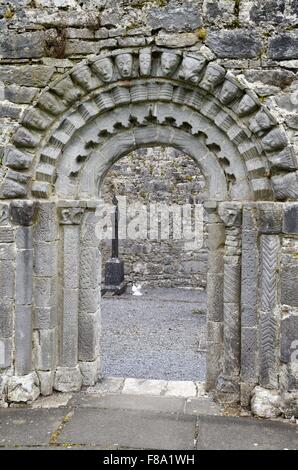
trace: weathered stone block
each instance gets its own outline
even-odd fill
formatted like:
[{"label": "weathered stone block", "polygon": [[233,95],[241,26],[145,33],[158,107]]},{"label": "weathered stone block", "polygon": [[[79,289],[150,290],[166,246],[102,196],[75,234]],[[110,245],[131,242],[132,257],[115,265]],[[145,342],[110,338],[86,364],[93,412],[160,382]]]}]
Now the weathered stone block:
[{"label": "weathered stone block", "polygon": [[63,329],[61,349],[61,364],[65,367],[73,367],[77,364],[78,346],[78,310],[79,306],[78,291],[79,290],[63,289]]},{"label": "weathered stone block", "polygon": [[283,226],[283,232],[286,233],[298,234],[298,204],[291,204],[286,206],[284,209]]},{"label": "weathered stone block", "polygon": [[52,394],[53,390],[55,373],[51,371],[38,371],[37,374],[39,379],[40,385],[40,391],[41,395],[46,396],[48,396]]},{"label": "weathered stone block", "polygon": [[284,33],[280,33],[273,37],[269,39],[269,45],[268,54],[269,58],[276,60],[280,60],[297,59],[298,57],[298,32],[294,30],[294,31]]},{"label": "weathered stone block", "polygon": [[32,369],[32,306],[18,306],[17,304],[15,315],[15,362],[16,370],[19,375],[24,375],[29,373]]},{"label": "weathered stone block", "polygon": [[212,321],[223,321],[223,274],[218,274],[208,273],[207,278],[208,300],[208,318]]},{"label": "weathered stone block", "polygon": [[243,382],[252,382],[257,381],[257,375],[258,341],[257,328],[245,328],[245,327],[241,329],[241,377]]},{"label": "weathered stone block", "polygon": [[281,413],[280,409],[281,401],[279,393],[277,390],[270,390],[257,386],[253,391],[251,402],[251,407],[252,413],[256,416],[263,418],[274,418],[279,417]]},{"label": "weathered stone block", "polygon": [[79,366],[71,368],[63,367],[58,367],[56,371],[54,385],[55,390],[62,392],[69,392],[80,391],[82,384],[82,376],[80,371]]},{"label": "weathered stone block", "polygon": [[98,357],[98,359],[92,362],[80,362],[79,365],[82,376],[83,385],[86,386],[92,386],[96,384],[100,378],[101,374],[100,373],[100,360]]},{"label": "weathered stone block", "polygon": [[35,307],[34,310],[34,327],[35,329],[44,330],[51,329],[57,326],[57,320],[58,314],[56,305],[52,307]]},{"label": "weathered stone block", "polygon": [[258,206],[257,210],[258,214],[258,220],[259,228],[260,232],[265,233],[281,233],[282,229],[282,207],[280,204],[268,203],[265,202]]},{"label": "weathered stone block", "polygon": [[13,244],[0,244],[0,260],[14,260],[15,256],[15,254],[14,247],[11,245]]},{"label": "weathered stone block", "polygon": [[34,218],[36,214],[36,203],[33,201],[27,200],[25,201],[13,201],[10,206],[10,213],[11,219],[14,224],[24,226],[29,226],[33,224]]},{"label": "weathered stone block", "polygon": [[81,250],[80,263],[80,287],[84,289],[88,289],[89,288],[94,289],[99,286],[100,278],[99,270],[100,266],[100,260],[99,249],[90,247],[92,248],[84,248]]},{"label": "weathered stone block", "polygon": [[280,347],[281,361],[287,363],[293,361],[298,361],[298,315],[293,314],[281,319],[280,332]]},{"label": "weathered stone block", "polygon": [[2,65],[0,69],[0,81],[9,84],[14,84],[27,87],[34,87],[41,88],[45,87],[50,80],[53,75],[55,71],[54,67],[50,67],[41,65],[33,65]]},{"label": "weathered stone block", "polygon": [[80,303],[80,312],[81,314],[90,313],[95,313],[98,309],[100,301],[101,293],[100,295],[100,291],[99,287],[94,289],[80,289],[79,297]]},{"label": "weathered stone block", "polygon": [[298,291],[297,287],[298,271],[298,264],[297,253],[293,252],[288,254],[283,254],[281,258],[281,303],[287,305],[294,307],[298,307]]},{"label": "weathered stone block", "polygon": [[14,237],[14,233],[12,229],[10,228],[4,227],[0,227],[0,243],[9,243],[14,242],[15,238]]},{"label": "weathered stone block", "polygon": [[154,8],[149,10],[148,15],[148,25],[155,29],[161,28],[167,31],[175,32],[184,31],[192,31],[201,26],[202,24],[202,20],[200,15],[200,11],[196,4],[184,2],[180,5],[176,4],[170,4],[162,8]]},{"label": "weathered stone block", "polygon": [[0,37],[0,55],[5,59],[9,59],[14,58],[18,59],[31,58],[38,58],[44,56],[44,49],[45,43],[44,36],[44,32],[40,31],[34,31],[36,32],[24,33],[14,33],[10,32]]},{"label": "weathered stone block", "polygon": [[19,403],[21,402],[28,403],[32,402],[36,400],[40,394],[39,385],[38,375],[34,372],[29,374],[22,377],[12,376],[14,377],[9,378],[8,383],[8,402],[14,402]]},{"label": "weathered stone block", "polygon": [[162,46],[166,46],[172,48],[177,48],[191,46],[197,43],[198,41],[198,37],[196,33],[179,33],[181,34],[166,33],[162,31],[160,31],[156,37],[155,41],[157,45]]},{"label": "weathered stone block", "polygon": [[37,222],[35,226],[35,240],[43,242],[50,242],[55,241],[58,235],[58,228],[56,207],[55,203],[39,203],[38,208],[38,217]]},{"label": "weathered stone block", "polygon": [[10,262],[12,261],[4,261],[0,260],[0,298],[14,298],[15,288],[15,270],[14,265]]},{"label": "weathered stone block", "polygon": [[46,243],[40,242],[35,245],[34,260],[34,271],[37,276],[49,276],[49,277],[57,275],[58,255],[58,248],[57,243]]},{"label": "weathered stone block", "polygon": [[53,370],[56,363],[57,357],[57,333],[55,328],[51,330],[41,330],[36,332],[34,344],[35,365],[38,370],[49,371]]},{"label": "weathered stone block", "polygon": [[13,318],[14,308],[12,300],[10,300],[2,298],[0,302],[0,338],[7,338],[11,336],[12,336],[13,330],[13,325],[12,320]]},{"label": "weathered stone block", "polygon": [[32,289],[33,255],[33,250],[17,250],[16,261],[16,305],[30,305],[32,302]]},{"label": "weathered stone block", "polygon": [[250,31],[239,29],[229,30],[214,31],[209,33],[205,42],[218,57],[223,58],[230,58],[241,59],[254,58],[260,56],[262,48],[262,42],[257,33],[251,33]]},{"label": "weathered stone block", "polygon": [[36,88],[32,87],[26,87],[15,85],[7,85],[5,88],[5,99],[13,103],[20,104],[31,104],[36,95],[38,90]]},{"label": "weathered stone block", "polygon": [[98,355],[99,347],[99,343],[100,327],[98,315],[96,312],[95,314],[81,315],[79,317],[79,360],[84,361],[94,361]]},{"label": "weathered stone block", "polygon": [[34,303],[36,307],[45,308],[51,307],[56,305],[58,297],[58,293],[57,286],[58,282],[57,277],[34,277]]}]

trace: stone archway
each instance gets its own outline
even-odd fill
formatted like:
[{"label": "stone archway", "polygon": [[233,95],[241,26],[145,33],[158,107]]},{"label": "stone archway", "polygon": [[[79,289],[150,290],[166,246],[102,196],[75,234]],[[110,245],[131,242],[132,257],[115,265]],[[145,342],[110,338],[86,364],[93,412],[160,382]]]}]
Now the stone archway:
[{"label": "stone archway", "polygon": [[[298,196],[297,161],[292,147],[288,145],[287,136],[271,114],[258,100],[256,96],[222,67],[194,51],[181,54],[161,48],[117,51],[95,58],[77,67],[41,94],[34,105],[22,118],[22,122],[5,154],[5,174],[0,190],[2,199],[13,199],[2,204],[4,212],[10,211],[11,217],[7,222],[16,251],[16,290],[9,293],[17,306],[9,314],[15,321],[15,331],[8,336],[11,352],[5,368],[12,376],[10,383],[18,383],[20,376],[29,377],[38,394],[38,383],[43,394],[50,394],[54,386],[59,391],[78,390],[82,384],[93,384],[98,379],[100,363],[99,338],[100,307],[99,280],[99,257],[94,229],[94,214],[101,182],[112,163],[138,147],[162,145],[176,147],[191,156],[198,164],[208,183],[209,199],[206,205],[209,215],[210,257],[208,275],[208,348],[207,389],[217,390],[220,400],[239,401],[241,385],[242,403],[248,402],[251,390],[259,383],[278,389],[278,361],[277,357],[279,321],[271,312],[278,304],[276,274],[282,226],[272,222],[285,216],[287,208],[269,201],[294,201]],[[261,282],[261,301],[256,294]],[[273,261],[268,265],[266,255]]]}]

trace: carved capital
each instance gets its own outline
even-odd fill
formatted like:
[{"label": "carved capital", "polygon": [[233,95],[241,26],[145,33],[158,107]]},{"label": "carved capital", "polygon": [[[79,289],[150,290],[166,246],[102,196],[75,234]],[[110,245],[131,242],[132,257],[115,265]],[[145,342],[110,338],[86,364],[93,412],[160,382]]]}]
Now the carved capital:
[{"label": "carved capital", "polygon": [[29,226],[33,224],[36,215],[37,209],[37,203],[29,200],[23,200],[21,201],[13,201],[10,206],[10,216],[13,223],[17,225],[24,226]]},{"label": "carved capital", "polygon": [[60,223],[62,225],[80,225],[81,223],[84,212],[84,209],[80,207],[63,207],[59,209]]},{"label": "carved capital", "polygon": [[219,209],[219,215],[221,219],[224,223],[227,228],[238,227],[240,227],[242,223],[242,205],[241,203],[233,202],[226,202],[228,203],[224,203],[220,204]]}]

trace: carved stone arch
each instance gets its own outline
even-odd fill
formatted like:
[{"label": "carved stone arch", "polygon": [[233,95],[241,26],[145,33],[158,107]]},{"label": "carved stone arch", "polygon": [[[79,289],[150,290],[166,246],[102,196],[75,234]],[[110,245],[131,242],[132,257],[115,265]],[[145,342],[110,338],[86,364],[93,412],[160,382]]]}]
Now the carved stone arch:
[{"label": "carved stone arch", "polygon": [[[172,50],[157,48],[145,48],[137,50],[124,49],[114,51],[110,54],[95,57],[76,67],[42,93],[33,107],[24,114],[20,127],[13,137],[13,144],[6,149],[4,162],[6,166],[5,175],[1,188],[1,198],[21,198],[25,197],[48,198],[55,193],[55,183],[58,166],[66,147],[90,121],[107,114],[108,128],[98,130],[113,134],[119,126],[126,126],[134,122],[125,123],[115,120],[114,115],[121,112],[123,107],[133,107],[138,103],[141,117],[135,116],[135,124],[142,125],[142,114],[158,102],[175,104],[180,109],[173,118],[170,111],[163,116],[151,114],[157,122],[186,130],[193,135],[200,133],[206,135],[210,145],[215,145],[223,164],[230,161],[229,149],[222,150],[219,144],[212,141],[212,136],[220,130],[224,137],[222,141],[226,147],[233,145],[232,154],[237,154],[239,162],[244,162],[246,174],[241,177],[251,189],[249,197],[244,190],[243,196],[236,193],[235,199],[276,200],[294,199],[298,197],[297,160],[292,147],[288,145],[287,136],[271,114],[258,100],[256,96],[221,66],[206,59],[202,54],[195,52],[178,53]],[[197,125],[198,115],[208,120],[209,135]],[[233,169],[225,168],[225,174],[233,177]],[[146,115],[143,119],[151,122]]]}]

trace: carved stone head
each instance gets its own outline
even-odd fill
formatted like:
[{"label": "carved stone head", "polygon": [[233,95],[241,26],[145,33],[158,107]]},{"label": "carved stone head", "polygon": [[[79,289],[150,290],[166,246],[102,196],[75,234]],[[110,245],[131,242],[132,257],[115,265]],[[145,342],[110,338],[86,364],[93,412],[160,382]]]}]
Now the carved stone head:
[{"label": "carved stone head", "polygon": [[27,112],[24,117],[22,121],[25,124],[29,127],[32,127],[39,130],[45,130],[48,126],[50,124],[51,120],[47,114],[36,108],[34,108]]},{"label": "carved stone head", "polygon": [[106,57],[107,58],[103,58],[96,61],[92,64],[92,68],[99,77],[103,82],[110,82],[113,78],[114,72],[114,68],[112,60],[110,58]]},{"label": "carved stone head", "polygon": [[140,54],[139,59],[140,75],[143,76],[149,76],[151,71],[151,67],[152,59],[150,51],[142,51]]},{"label": "carved stone head", "polygon": [[241,100],[238,107],[238,114],[241,116],[245,116],[252,113],[253,112],[257,109],[258,105],[256,101],[250,96],[246,94],[245,94]]},{"label": "carved stone head", "polygon": [[45,93],[40,96],[39,101],[40,106],[51,113],[51,114],[56,115],[60,114],[63,110],[64,108],[61,102],[53,95],[49,93]]},{"label": "carved stone head", "polygon": [[242,212],[241,209],[241,205],[236,203],[225,203],[220,205],[219,210],[219,214],[226,227],[239,227],[241,224],[241,216]]},{"label": "carved stone head", "polygon": [[251,119],[249,128],[252,132],[257,134],[261,132],[270,128],[273,124],[273,123],[270,117],[262,108],[256,115],[253,119]]},{"label": "carved stone head", "polygon": [[229,103],[237,97],[241,92],[240,88],[235,84],[228,80],[227,79],[224,83],[220,93],[220,100],[223,104],[227,104]]},{"label": "carved stone head", "polygon": [[71,74],[74,81],[83,88],[87,90],[91,89],[92,85],[92,75],[90,70],[88,66],[83,66],[76,70]]},{"label": "carved stone head", "polygon": [[164,76],[168,76],[172,75],[178,66],[180,60],[180,56],[174,53],[168,52],[163,52],[161,56],[161,69],[162,73]]},{"label": "carved stone head", "polygon": [[191,83],[197,83],[199,82],[199,78],[198,76],[201,71],[204,67],[206,61],[204,57],[199,57],[185,56],[183,59],[179,73],[178,78],[183,79],[193,82]]},{"label": "carved stone head", "polygon": [[262,143],[265,150],[269,151],[273,151],[278,150],[284,148],[287,144],[287,139],[286,134],[279,129],[273,129],[262,139]]},{"label": "carved stone head", "polygon": [[131,76],[132,72],[133,59],[131,54],[127,53],[117,55],[115,61],[118,69],[120,73],[123,78],[128,78]]},{"label": "carved stone head", "polygon": [[211,63],[207,66],[205,74],[202,81],[200,83],[200,87],[208,91],[212,90],[223,81],[225,76],[225,72],[224,68],[216,64],[211,64]]}]

